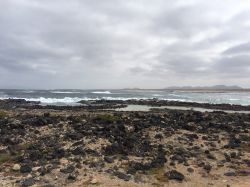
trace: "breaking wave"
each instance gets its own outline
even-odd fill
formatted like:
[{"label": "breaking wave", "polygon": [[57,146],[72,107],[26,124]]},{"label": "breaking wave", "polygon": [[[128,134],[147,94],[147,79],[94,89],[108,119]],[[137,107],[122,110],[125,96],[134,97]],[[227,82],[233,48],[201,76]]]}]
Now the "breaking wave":
[{"label": "breaking wave", "polygon": [[111,92],[109,91],[95,91],[90,93],[97,94],[111,94]]},{"label": "breaking wave", "polygon": [[63,91],[51,91],[51,93],[62,94],[71,94],[80,93],[82,92],[77,92]]}]

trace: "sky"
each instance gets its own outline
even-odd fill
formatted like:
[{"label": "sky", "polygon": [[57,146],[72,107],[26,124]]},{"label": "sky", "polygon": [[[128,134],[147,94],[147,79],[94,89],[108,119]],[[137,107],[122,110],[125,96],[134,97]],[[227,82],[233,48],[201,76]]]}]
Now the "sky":
[{"label": "sky", "polygon": [[34,88],[38,89],[77,88],[81,89],[130,88],[164,88],[170,86],[207,86],[220,84],[250,87],[250,0],[132,0],[22,0],[0,0],[0,88]]}]

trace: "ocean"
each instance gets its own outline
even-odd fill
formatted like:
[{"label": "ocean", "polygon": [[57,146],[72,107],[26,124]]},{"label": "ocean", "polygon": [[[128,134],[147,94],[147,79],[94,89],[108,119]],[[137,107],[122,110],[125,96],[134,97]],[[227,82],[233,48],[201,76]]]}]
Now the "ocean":
[{"label": "ocean", "polygon": [[201,91],[179,90],[132,90],[128,89],[116,90],[80,90],[76,89],[56,90],[22,90],[4,89],[0,89],[0,99],[6,99],[10,98],[19,99],[25,99],[31,101],[39,101],[44,104],[59,104],[72,105],[76,104],[79,100],[98,100],[102,99],[113,100],[143,99],[151,99],[156,98],[164,100],[189,102],[210,103],[219,104],[224,103],[246,105],[250,105],[250,91]]}]

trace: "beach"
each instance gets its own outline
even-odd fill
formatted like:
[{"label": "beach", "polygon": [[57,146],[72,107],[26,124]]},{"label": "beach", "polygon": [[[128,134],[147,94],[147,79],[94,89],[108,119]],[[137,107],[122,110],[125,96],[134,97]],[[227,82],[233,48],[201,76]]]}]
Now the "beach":
[{"label": "beach", "polygon": [[[249,106],[243,106],[190,103],[187,109],[172,109],[161,107],[166,105],[173,106],[188,106],[188,103],[153,100],[107,101],[82,101],[81,106],[45,106],[38,103],[22,100],[9,99],[0,101],[0,136],[0,186],[41,186],[45,187],[60,186],[219,186],[250,186],[250,114],[243,112],[249,110]],[[134,104],[141,106],[151,106],[152,108],[145,110],[120,110]],[[220,111],[196,111],[191,108],[198,107],[214,109],[217,107]],[[233,112],[226,112],[220,110],[227,110]]]}]

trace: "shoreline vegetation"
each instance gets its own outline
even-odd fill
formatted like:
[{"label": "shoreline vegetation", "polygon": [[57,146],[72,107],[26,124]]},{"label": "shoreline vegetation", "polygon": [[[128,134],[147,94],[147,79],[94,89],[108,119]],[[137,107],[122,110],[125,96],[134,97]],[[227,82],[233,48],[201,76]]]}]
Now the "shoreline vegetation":
[{"label": "shoreline vegetation", "polygon": [[[250,106],[223,104],[192,103],[160,100],[155,99],[145,100],[108,100],[80,101],[81,105],[75,106],[57,106],[53,105],[43,106],[38,102],[26,101],[21,99],[0,100],[0,187],[11,186],[40,186],[44,187],[79,186],[153,186],[157,187],[166,186],[186,186],[247,187],[250,183],[250,114],[240,112],[245,111],[250,111]],[[137,105],[158,107],[165,106],[197,107],[232,111],[232,114],[222,111],[204,112],[188,110],[153,109],[149,111],[117,111],[116,109],[124,108],[130,105]]]}]

